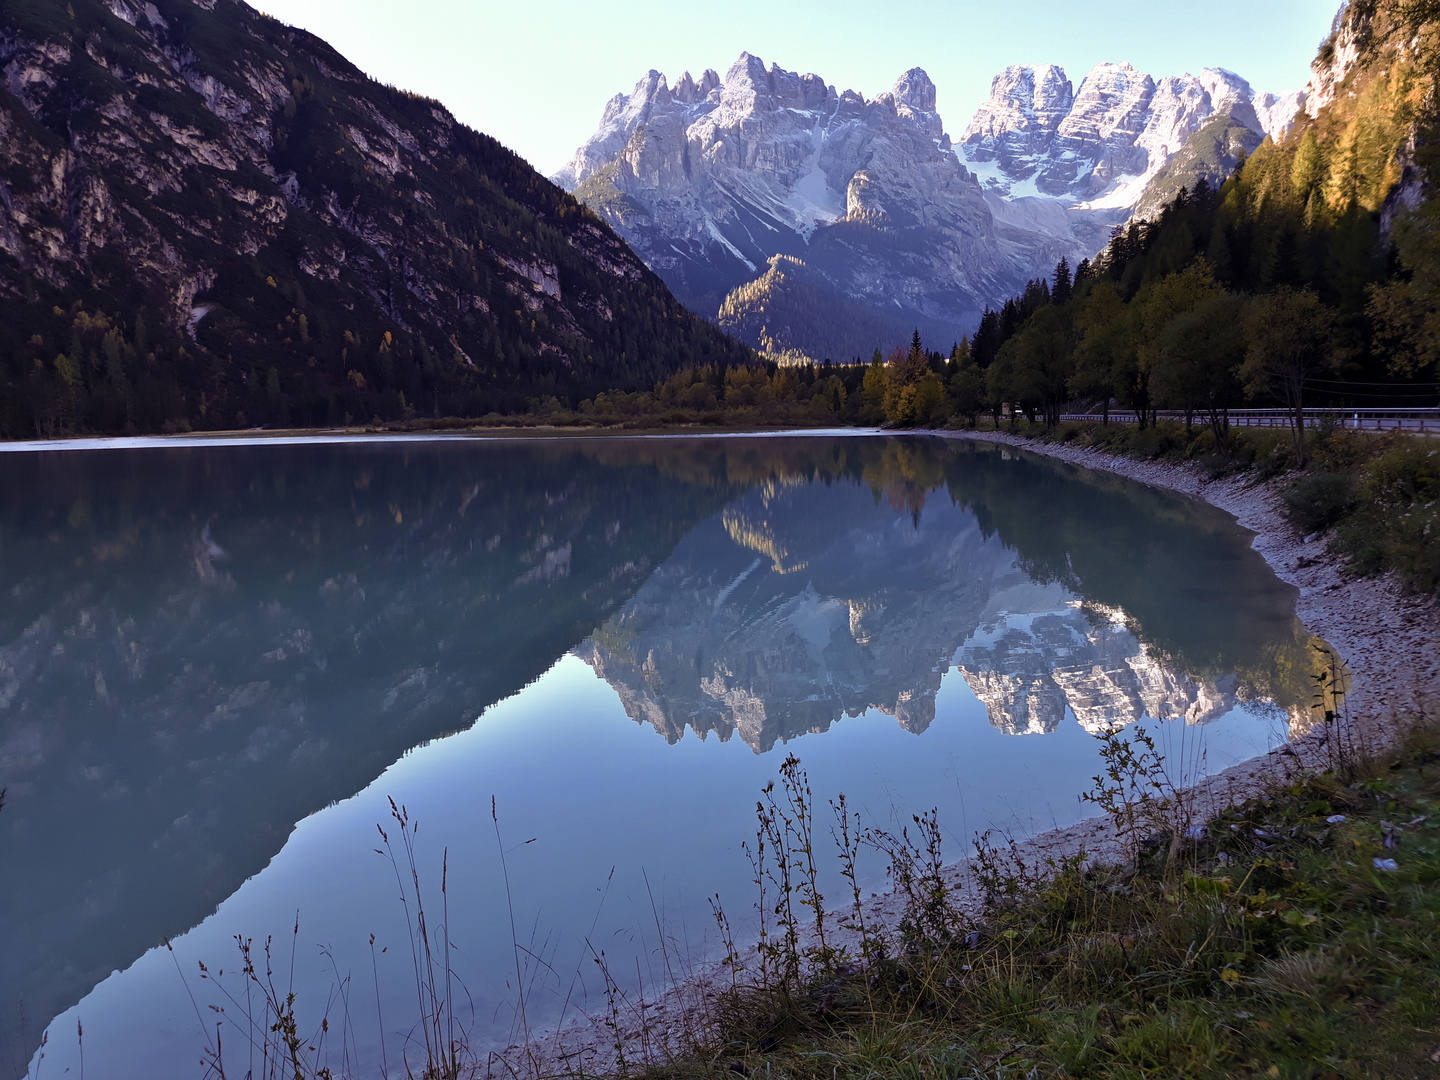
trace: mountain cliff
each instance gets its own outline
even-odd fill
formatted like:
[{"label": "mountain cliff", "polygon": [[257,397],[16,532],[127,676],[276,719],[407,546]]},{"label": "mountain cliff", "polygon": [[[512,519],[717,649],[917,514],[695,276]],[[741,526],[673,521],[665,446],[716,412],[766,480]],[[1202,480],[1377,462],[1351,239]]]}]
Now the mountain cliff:
[{"label": "mountain cliff", "polygon": [[[1075,263],[1103,248],[1112,228],[1128,219],[1147,187],[1204,124],[1221,116],[1258,138],[1285,130],[1304,97],[1255,93],[1242,78],[1218,69],[1159,81],[1124,64],[1100,64],[1075,89],[1063,70],[1054,66],[1013,66],[1000,74],[956,147],[936,110],[936,88],[924,71],[912,68],[873,100],[743,54],[725,74],[683,75],[673,87],[657,70],[606,105],[599,128],[555,178],[612,225],[691,308],[766,351],[848,359],[906,339],[913,327],[938,344],[971,332],[981,309],[999,304],[1065,257]],[[1190,172],[1172,172],[1159,183],[1191,181]]]},{"label": "mountain cliff", "polygon": [[610,228],[493,140],[464,127],[436,103],[371,81],[323,42],[231,0],[17,0],[0,10],[0,263],[0,433],[11,435],[281,423],[333,423],[518,407],[530,396],[647,382],[687,359],[744,359],[745,351],[687,314]]},{"label": "mountain cliff", "polygon": [[991,94],[959,142],[960,153],[990,189],[1008,198],[1041,196],[1062,199],[1079,212],[1122,221],[1133,208],[1145,187],[1210,119],[1224,116],[1260,137],[1282,137],[1306,98],[1303,92],[1282,96],[1256,93],[1244,79],[1223,69],[1204,69],[1201,74],[1155,79],[1126,64],[1102,63],[1091,69],[1075,92],[1064,71],[1052,65],[1010,67],[993,81]]},{"label": "mountain cliff", "polygon": [[[653,70],[627,95],[616,96],[606,107],[599,130],[556,178],[613,225],[691,308],[713,319],[731,290],[757,278],[775,255],[790,256],[812,267],[850,300],[882,313],[952,328],[957,337],[992,297],[1022,282],[994,226],[982,189],[955,157],[936,109],[936,87],[920,68],[903,73],[891,90],[870,100],[743,53],[723,78],[708,70],[697,83],[687,72],[673,87]],[[850,358],[822,335],[805,340],[810,350]]]}]

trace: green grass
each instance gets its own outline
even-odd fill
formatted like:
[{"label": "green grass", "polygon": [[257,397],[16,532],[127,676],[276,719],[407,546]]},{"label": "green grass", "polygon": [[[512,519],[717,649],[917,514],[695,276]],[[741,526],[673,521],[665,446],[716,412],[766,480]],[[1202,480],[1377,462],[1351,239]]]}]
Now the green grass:
[{"label": "green grass", "polygon": [[[1020,899],[992,906],[967,940],[963,920],[942,940],[912,938],[904,951],[868,966],[835,964],[799,985],[741,989],[722,999],[720,1033],[711,1046],[644,1074],[655,1079],[740,1075],[807,1080],[993,1077],[1197,1078],[1274,1077],[1309,1080],[1435,1076],[1440,1034],[1440,757],[1434,737],[1416,737],[1401,751],[1344,780],[1333,773],[1293,780],[1266,798],[1234,807],[1207,825],[1205,836],[1177,848],[1165,842],[1125,867],[1061,866]],[[1398,870],[1376,869],[1375,859],[1394,858]],[[1383,845],[1389,822],[1398,841],[1392,850]]]}]

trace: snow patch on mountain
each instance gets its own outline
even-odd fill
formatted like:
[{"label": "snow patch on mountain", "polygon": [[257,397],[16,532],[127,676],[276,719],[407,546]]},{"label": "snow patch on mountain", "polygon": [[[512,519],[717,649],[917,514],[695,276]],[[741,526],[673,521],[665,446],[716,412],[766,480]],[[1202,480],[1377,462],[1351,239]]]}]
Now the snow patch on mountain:
[{"label": "snow patch on mountain", "polygon": [[1211,116],[1227,115],[1261,134],[1281,139],[1304,103],[1305,91],[1282,95],[1255,92],[1244,78],[1221,68],[1157,80],[1127,64],[1101,63],[1089,71],[1074,94],[1064,71],[1053,65],[1017,65],[994,78],[989,99],[979,108],[959,144],[959,154],[982,176],[987,188],[1005,198],[1049,196],[1081,209],[1109,212],[1134,207],[1149,181]]}]

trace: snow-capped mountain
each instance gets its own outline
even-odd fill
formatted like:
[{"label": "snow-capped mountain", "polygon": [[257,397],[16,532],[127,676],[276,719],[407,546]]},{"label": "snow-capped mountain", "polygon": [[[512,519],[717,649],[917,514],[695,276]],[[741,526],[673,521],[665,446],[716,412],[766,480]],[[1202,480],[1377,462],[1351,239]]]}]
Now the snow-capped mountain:
[{"label": "snow-capped mountain", "polygon": [[[1075,89],[1063,70],[1054,66],[1012,66],[999,75],[956,148],[936,110],[936,88],[924,70],[913,68],[873,100],[743,53],[723,77],[708,69],[697,81],[687,72],[673,86],[656,70],[606,105],[599,129],[554,178],[603,216],[687,305],[763,347],[848,359],[859,336],[885,347],[908,338],[913,327],[941,347],[971,331],[983,307],[997,305],[1065,257],[1075,263],[1102,248],[1112,227],[1128,219],[1149,182],[1208,119],[1225,114],[1258,134],[1279,134],[1304,98],[1255,93],[1242,78],[1220,69],[1158,81],[1126,65],[1100,64]],[[801,290],[780,291],[766,284],[804,273],[808,305],[832,296],[834,334],[818,331],[814,312],[791,311]],[[772,259],[789,257],[780,276]]]},{"label": "snow-capped mountain", "polygon": [[854,91],[838,91],[817,76],[792,73],[744,52],[723,77],[707,70],[698,82],[687,73],[672,87],[654,70],[628,94],[608,103],[599,130],[555,180],[571,188],[611,223],[685,302],[712,318],[729,292],[762,274],[773,255],[793,255],[819,271],[844,294],[905,315],[901,322],[967,328],[988,301],[1024,282],[1015,255],[998,235],[981,186],[957,159],[936,109],[936,87],[920,68],[903,73],[891,91],[867,100]]},{"label": "snow-capped mountain", "polygon": [[960,154],[990,190],[1008,199],[1038,196],[1060,199],[1078,211],[1130,211],[1145,186],[1205,123],[1217,115],[1228,116],[1264,137],[1281,138],[1304,102],[1304,91],[1280,96],[1255,92],[1243,78],[1223,69],[1207,68],[1199,74],[1155,79],[1126,64],[1102,63],[1091,69],[1075,92],[1063,69],[1050,65],[1009,67],[993,80],[990,97],[979,109],[959,144]]}]

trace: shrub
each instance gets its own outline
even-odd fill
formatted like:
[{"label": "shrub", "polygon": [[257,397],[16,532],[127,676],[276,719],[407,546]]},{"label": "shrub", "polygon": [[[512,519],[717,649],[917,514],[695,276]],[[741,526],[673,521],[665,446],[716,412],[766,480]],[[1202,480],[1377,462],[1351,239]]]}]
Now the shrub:
[{"label": "shrub", "polygon": [[1354,510],[1358,502],[1356,486],[1351,477],[1340,473],[1322,472],[1303,477],[1290,485],[1283,495],[1283,502],[1287,516],[1294,527],[1302,534],[1321,532],[1334,526]]},{"label": "shrub", "polygon": [[1337,529],[1337,547],[1348,556],[1352,570],[1360,574],[1375,574],[1394,568],[1410,588],[1432,592],[1440,585],[1440,453],[1423,442],[1410,442],[1392,447],[1372,460],[1365,470],[1355,511]]}]

